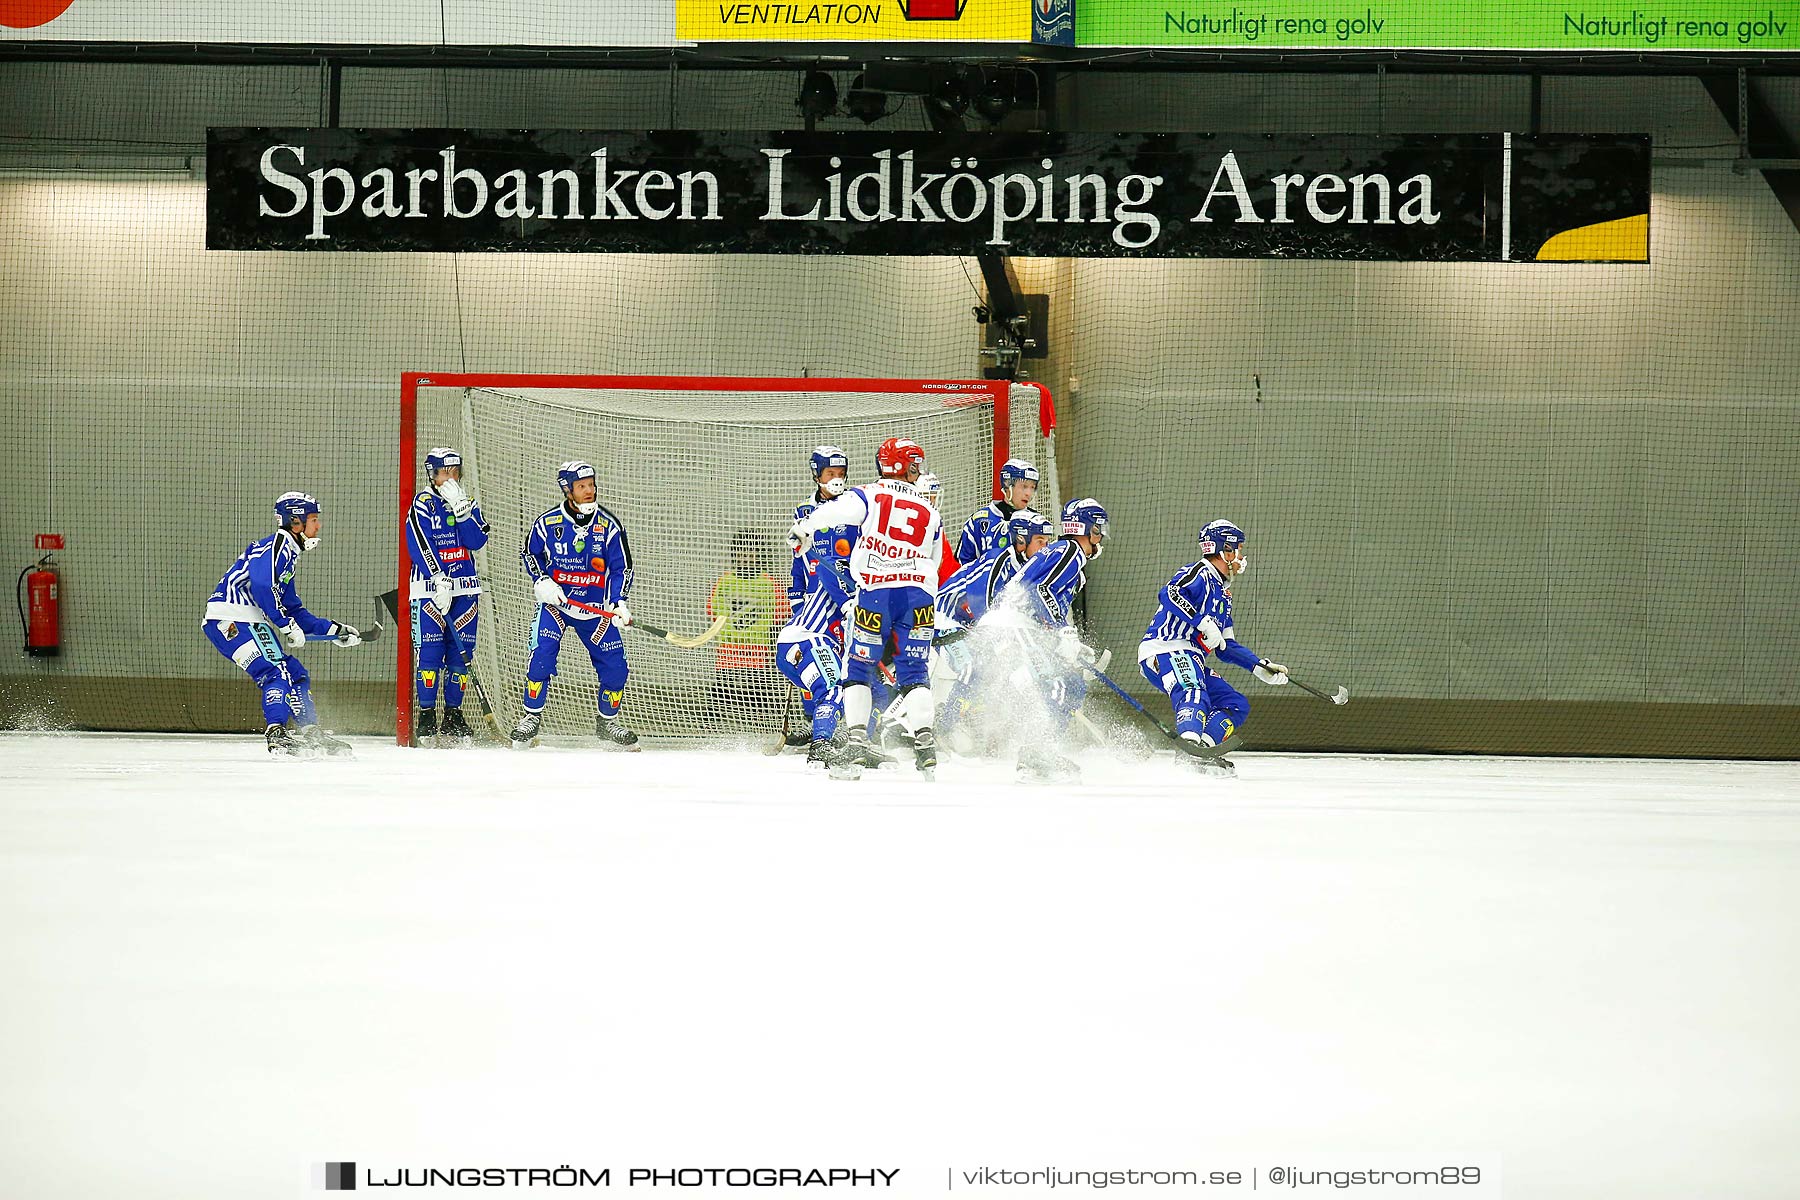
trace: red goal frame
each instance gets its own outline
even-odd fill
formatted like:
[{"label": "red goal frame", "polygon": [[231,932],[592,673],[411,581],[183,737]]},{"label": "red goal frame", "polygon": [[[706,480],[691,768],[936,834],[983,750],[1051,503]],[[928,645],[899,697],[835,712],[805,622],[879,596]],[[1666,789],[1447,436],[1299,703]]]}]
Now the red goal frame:
[{"label": "red goal frame", "polygon": [[[1044,385],[1026,381],[744,377],[485,373],[410,371],[402,373],[399,420],[398,593],[396,608],[396,743],[405,747],[412,737],[412,637],[410,603],[410,559],[405,530],[406,518],[416,491],[418,394],[421,387],[470,388],[542,388],[776,392],[943,393],[945,407],[993,404],[995,432],[1011,429],[1011,387],[1026,386],[1038,392],[1040,431],[1047,436],[1055,427],[1055,412],[1050,392]],[[1009,437],[996,435],[992,446],[993,498],[1000,499],[999,472],[1008,457]]]}]

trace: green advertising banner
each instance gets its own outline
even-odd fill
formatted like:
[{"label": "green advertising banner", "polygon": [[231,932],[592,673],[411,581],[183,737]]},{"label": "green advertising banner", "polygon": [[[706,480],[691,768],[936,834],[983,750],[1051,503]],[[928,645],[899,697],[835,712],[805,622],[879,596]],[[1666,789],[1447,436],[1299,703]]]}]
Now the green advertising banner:
[{"label": "green advertising banner", "polygon": [[1791,0],[1681,0],[1668,4],[1566,3],[1555,0],[1273,0],[1077,0],[1076,41],[1078,46],[1234,48],[1430,49],[1612,51],[1755,51],[1800,50],[1800,7]]}]

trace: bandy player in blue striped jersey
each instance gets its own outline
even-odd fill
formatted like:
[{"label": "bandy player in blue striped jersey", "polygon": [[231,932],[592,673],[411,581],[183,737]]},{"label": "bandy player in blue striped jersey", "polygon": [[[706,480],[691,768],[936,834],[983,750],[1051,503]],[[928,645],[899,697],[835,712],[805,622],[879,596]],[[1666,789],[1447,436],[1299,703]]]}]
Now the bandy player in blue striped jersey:
[{"label": "bandy player in blue striped jersey", "polygon": [[903,694],[903,723],[913,733],[915,768],[929,779],[937,763],[932,698],[928,682],[941,528],[940,516],[914,485],[924,471],[924,451],[909,439],[889,438],[877,449],[878,482],[853,488],[792,525],[788,540],[795,550],[819,530],[852,524],[860,530],[851,553],[851,574],[857,590],[849,634],[849,660],[844,687],[844,719],[849,728],[847,742],[831,754],[830,766],[834,778],[858,778],[869,748],[867,726],[872,709],[871,686],[884,655],[893,654],[897,689]]},{"label": "bandy player in blue striped jersey", "polygon": [[[1250,707],[1247,698],[1207,665],[1207,654],[1251,672],[1267,685],[1287,684],[1287,667],[1262,658],[1235,639],[1229,584],[1247,570],[1244,530],[1227,520],[1216,520],[1203,527],[1198,537],[1201,560],[1182,567],[1160,591],[1157,609],[1140,644],[1138,655],[1142,675],[1170,696],[1177,735],[1202,747],[1220,747],[1246,718]],[[1220,775],[1236,771],[1228,760],[1217,756],[1192,759],[1198,769]]]},{"label": "bandy player in blue striped jersey", "polygon": [[[1008,587],[1008,596],[1021,598],[1028,613],[1056,633],[1056,657],[1063,661],[1062,668],[1049,661],[1027,664],[1047,693],[1048,708],[1056,733],[1063,733],[1087,694],[1087,677],[1081,668],[1094,666],[1099,656],[1083,642],[1073,620],[1073,602],[1085,584],[1085,568],[1100,556],[1109,530],[1109,515],[1098,501],[1090,497],[1070,501],[1062,510],[1060,528],[1063,537],[1026,562]],[[1073,776],[1076,764],[1044,747],[1021,746],[1019,760],[1020,769],[1048,778]]]},{"label": "bandy player in blue striped jersey", "polygon": [[[278,531],[249,545],[233,563],[207,601],[202,630],[218,651],[242,670],[261,688],[267,749],[275,756],[350,755],[350,745],[320,728],[310,692],[310,676],[293,654],[311,637],[348,647],[361,643],[361,633],[353,627],[314,616],[301,604],[293,580],[299,555],[318,546],[323,519],[317,500],[303,492],[286,492],[274,502]],[[289,736],[288,722],[296,723],[296,736]]]},{"label": "bandy player in blue striped jersey", "polygon": [[591,659],[599,684],[596,734],[605,747],[637,751],[639,738],[619,718],[623,692],[629,674],[620,629],[632,621],[626,601],[633,579],[632,558],[624,528],[616,516],[596,502],[595,468],[583,461],[563,462],[555,475],[564,501],[536,517],[527,532],[521,558],[540,606],[529,646],[523,717],[510,736],[515,749],[530,748],[535,742],[565,633],[578,638]]},{"label": "bandy player in blue striped jersey", "polygon": [[[406,517],[406,538],[411,566],[410,598],[415,659],[415,683],[419,712],[415,739],[420,746],[436,745],[439,731],[437,705],[441,679],[444,704],[442,734],[449,744],[472,740],[461,707],[478,631],[480,586],[473,553],[488,542],[489,526],[461,483],[463,459],[452,447],[434,447],[424,458],[428,486],[416,495]],[[449,628],[455,630],[451,672],[444,674]]]},{"label": "bandy player in blue striped jersey", "polygon": [[958,634],[978,624],[1024,564],[1051,543],[1051,523],[1040,514],[1028,509],[1016,512],[1007,523],[1007,532],[1001,543],[971,563],[965,564],[941,584],[936,600],[938,645],[934,656],[932,679],[940,726],[948,726],[970,709],[971,695],[979,691],[976,659],[957,637],[945,642],[946,635]]},{"label": "bandy player in blue striped jersey", "polygon": [[978,510],[965,523],[954,553],[961,564],[969,564],[1005,541],[1007,523],[1016,511],[1029,510],[1039,485],[1039,473],[1033,464],[1021,459],[1010,459],[1002,465],[999,478],[1001,497]]},{"label": "bandy player in blue striped jersey", "polygon": [[777,665],[782,675],[801,691],[804,712],[810,724],[807,765],[827,767],[832,742],[839,724],[844,674],[844,624],[854,591],[847,557],[812,549],[799,558],[809,579],[805,599],[794,610],[790,620],[777,636]]}]

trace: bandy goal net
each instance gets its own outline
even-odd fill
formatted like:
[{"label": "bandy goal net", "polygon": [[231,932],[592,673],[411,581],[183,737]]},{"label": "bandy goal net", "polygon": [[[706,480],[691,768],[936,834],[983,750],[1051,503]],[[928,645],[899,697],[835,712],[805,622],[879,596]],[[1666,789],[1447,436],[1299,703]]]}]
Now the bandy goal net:
[{"label": "bandy goal net", "polygon": [[[846,450],[852,485],[875,478],[874,450],[886,437],[910,437],[925,449],[928,469],[943,481],[940,505],[951,541],[969,515],[998,495],[998,469],[1010,456],[1030,459],[1041,471],[1037,510],[1054,515],[1061,501],[1054,470],[1054,410],[1043,386],[1002,381],[511,375],[409,373],[402,378],[399,495],[402,516],[426,481],[422,460],[431,446],[452,446],[464,456],[463,481],[490,525],[490,541],[474,556],[483,587],[474,666],[504,728],[518,717],[537,605],[519,557],[530,521],[561,501],[555,470],[565,460],[585,460],[597,469],[597,501],[618,517],[629,539],[635,574],[628,602],[634,616],[676,633],[700,634],[727,617],[717,636],[691,650],[627,629],[624,633],[630,672],[622,714],[633,729],[660,736],[746,738],[779,731],[790,696],[773,663],[772,641],[785,619],[791,558],[784,539],[796,505],[813,494],[808,456],[821,443]],[[559,661],[542,727],[547,734],[592,735],[598,687],[585,653],[569,645]],[[410,739],[415,718],[408,552],[401,536],[394,729],[401,745]]]}]

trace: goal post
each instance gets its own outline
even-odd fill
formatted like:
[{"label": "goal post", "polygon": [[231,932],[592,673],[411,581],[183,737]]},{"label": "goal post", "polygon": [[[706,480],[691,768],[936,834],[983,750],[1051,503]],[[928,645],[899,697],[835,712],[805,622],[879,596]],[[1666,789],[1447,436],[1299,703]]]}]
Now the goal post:
[{"label": "goal post", "polygon": [[[624,711],[632,727],[657,736],[749,738],[779,730],[786,696],[768,644],[783,620],[791,559],[783,540],[794,506],[811,493],[807,459],[815,444],[837,444],[849,454],[851,483],[874,479],[874,449],[887,436],[911,437],[925,447],[927,466],[943,482],[941,505],[951,542],[968,514],[998,495],[1000,466],[1011,456],[1032,459],[1043,476],[1036,508],[1053,515],[1060,500],[1053,465],[1054,404],[1043,385],[1008,381],[411,372],[402,375],[400,403],[395,736],[408,745],[414,725],[413,636],[405,514],[424,483],[423,456],[432,445],[454,445],[465,457],[465,481],[490,523],[490,543],[474,557],[484,586],[474,663],[503,723],[517,718],[536,605],[519,559],[528,522],[560,500],[554,476],[558,463],[576,458],[595,464],[598,499],[626,529],[634,561],[633,614],[677,633],[700,633],[728,608],[731,620],[713,642],[691,650],[625,631],[631,670]],[[546,733],[592,733],[596,687],[585,653],[572,644],[564,650],[545,715]]]}]

